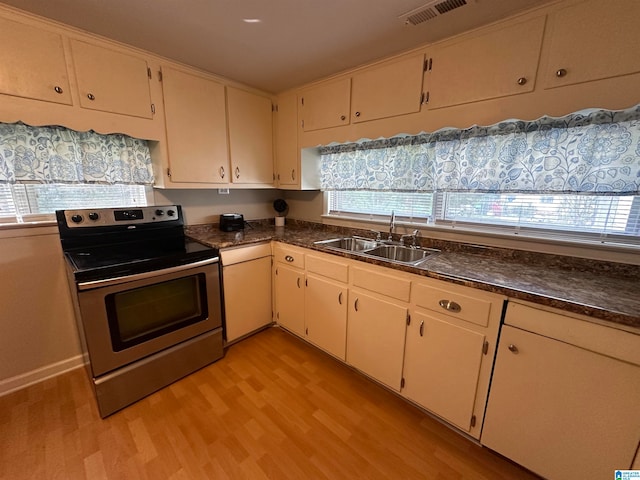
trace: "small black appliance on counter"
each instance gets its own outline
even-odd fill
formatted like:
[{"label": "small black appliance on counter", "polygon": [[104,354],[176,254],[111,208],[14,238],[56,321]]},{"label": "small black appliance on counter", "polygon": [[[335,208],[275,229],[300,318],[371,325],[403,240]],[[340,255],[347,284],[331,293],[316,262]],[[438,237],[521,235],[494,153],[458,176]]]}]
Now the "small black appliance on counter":
[{"label": "small black appliance on counter", "polygon": [[227,232],[238,231],[244,229],[244,218],[242,214],[232,213],[226,213],[220,215],[220,230]]}]

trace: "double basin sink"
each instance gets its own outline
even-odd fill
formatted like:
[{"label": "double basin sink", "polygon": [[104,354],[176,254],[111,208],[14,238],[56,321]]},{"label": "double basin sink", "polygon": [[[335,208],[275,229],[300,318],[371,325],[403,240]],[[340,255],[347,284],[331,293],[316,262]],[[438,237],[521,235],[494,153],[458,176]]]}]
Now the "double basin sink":
[{"label": "double basin sink", "polygon": [[415,266],[421,263],[431,256],[439,252],[439,250],[433,249],[411,247],[402,245],[394,242],[374,240],[356,236],[352,236],[314,242],[315,245],[321,246],[330,249],[357,254],[391,262]]}]

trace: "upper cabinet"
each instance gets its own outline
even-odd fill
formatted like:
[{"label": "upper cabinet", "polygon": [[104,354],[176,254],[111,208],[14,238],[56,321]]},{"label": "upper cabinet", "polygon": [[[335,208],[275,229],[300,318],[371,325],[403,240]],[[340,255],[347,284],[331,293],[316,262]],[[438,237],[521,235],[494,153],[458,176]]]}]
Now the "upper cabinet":
[{"label": "upper cabinet", "polygon": [[238,184],[263,184],[273,185],[274,177],[273,154],[273,125],[272,102],[270,98],[233,87],[227,87],[228,125],[230,154],[232,173],[232,182]]},{"label": "upper cabinet", "polygon": [[71,105],[72,100],[62,39],[61,35],[0,17],[0,43],[2,47],[0,51],[0,93],[4,94],[32,99]]},{"label": "upper cabinet", "polygon": [[446,44],[434,50],[425,82],[428,93],[428,107],[432,109],[529,92],[534,90],[546,17],[542,16],[530,20],[452,43]]},{"label": "upper cabinet", "polygon": [[640,3],[636,0],[618,0],[610,2],[595,1],[591,0],[561,9],[551,19],[551,27],[549,53],[545,78],[545,87],[550,88],[597,80],[640,72],[639,50],[640,46],[640,30],[637,25],[640,14]]},{"label": "upper cabinet", "polygon": [[84,108],[151,119],[153,115],[149,83],[151,74],[146,61],[140,58],[81,41],[71,40],[71,46],[77,80],[80,105]]},{"label": "upper cabinet", "polygon": [[171,182],[226,184],[230,181],[227,135],[225,96],[224,85],[202,77],[167,67],[162,68],[164,104],[170,174]]},{"label": "upper cabinet", "polygon": [[300,93],[300,117],[303,130],[310,131],[345,125],[349,124],[350,118],[351,78],[344,78],[339,80],[326,82],[305,90]]},{"label": "upper cabinet", "polygon": [[300,177],[299,162],[300,155],[297,140],[297,96],[295,92],[292,92],[278,96],[277,105],[275,132],[276,180],[279,187],[283,187],[296,186],[299,182]]},{"label": "upper cabinet", "polygon": [[360,71],[353,75],[352,80],[351,115],[354,123],[413,113],[420,111],[422,96],[422,88],[424,65],[424,54],[418,54],[405,57]]}]

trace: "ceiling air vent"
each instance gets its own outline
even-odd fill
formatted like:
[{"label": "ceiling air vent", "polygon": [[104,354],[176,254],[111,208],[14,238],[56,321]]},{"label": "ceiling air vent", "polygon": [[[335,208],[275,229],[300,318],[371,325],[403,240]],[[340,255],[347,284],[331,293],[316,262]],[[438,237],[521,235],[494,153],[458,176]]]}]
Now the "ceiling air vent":
[{"label": "ceiling air vent", "polygon": [[467,0],[434,0],[416,9],[410,11],[398,17],[400,19],[407,25],[417,25],[437,17],[443,14],[464,6],[467,5]]}]

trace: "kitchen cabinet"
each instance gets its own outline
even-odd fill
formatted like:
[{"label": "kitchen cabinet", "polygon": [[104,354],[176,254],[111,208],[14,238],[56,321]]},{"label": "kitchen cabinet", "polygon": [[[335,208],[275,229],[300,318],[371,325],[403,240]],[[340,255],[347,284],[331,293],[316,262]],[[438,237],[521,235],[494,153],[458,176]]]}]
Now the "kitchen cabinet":
[{"label": "kitchen cabinet", "polygon": [[502,26],[482,34],[447,43],[434,49],[425,81],[425,88],[428,92],[428,108],[433,109],[530,92],[534,91],[546,16],[541,16],[506,27]]},{"label": "kitchen cabinet", "polygon": [[640,63],[638,59],[638,47],[640,47],[640,31],[637,26],[637,20],[640,16],[640,3],[635,0],[618,0],[614,2],[606,2],[590,0],[560,9],[551,18],[549,56],[545,73],[545,88],[551,88],[614,77],[640,72]]},{"label": "kitchen cabinet", "polygon": [[273,150],[273,125],[272,102],[270,98],[233,87],[228,86],[227,93],[229,147],[232,173],[232,183],[237,184],[254,184],[273,185],[274,179]]},{"label": "kitchen cabinet", "polygon": [[350,289],[347,334],[347,352],[346,359],[347,363],[398,392],[401,388],[403,357],[408,309],[405,305],[383,299],[371,293],[356,289]]},{"label": "kitchen cabinet", "polygon": [[49,102],[71,105],[72,99],[62,38],[59,34],[4,18],[0,18],[0,43],[2,47],[0,51],[0,93],[10,95]]},{"label": "kitchen cabinet", "polygon": [[78,88],[80,106],[83,108],[150,119],[153,114],[149,82],[151,74],[145,59],[79,40],[71,39],[70,43]]},{"label": "kitchen cabinet", "polygon": [[309,88],[300,92],[300,107],[299,114],[302,128],[305,132],[350,124],[351,78],[340,78],[342,79],[328,81]]},{"label": "kitchen cabinet", "polygon": [[274,274],[276,321],[279,325],[299,336],[305,337],[305,278],[304,267],[305,255],[303,250],[283,246],[276,243],[274,250]]},{"label": "kitchen cabinet", "polygon": [[347,287],[348,275],[348,265],[344,262],[333,260],[330,255],[314,254],[306,254],[305,308],[306,336],[309,341],[345,362],[346,348],[347,311],[348,291]]},{"label": "kitchen cabinet", "polygon": [[276,180],[278,188],[290,190],[320,190],[320,162],[317,148],[300,149],[298,143],[298,95],[294,92],[289,92],[278,96],[277,103],[275,134]]},{"label": "kitchen cabinet", "polygon": [[640,438],[640,340],[639,335],[606,327],[552,312],[510,302],[502,329],[481,443],[546,478],[607,478],[617,469],[630,469]]},{"label": "kitchen cabinet", "polygon": [[424,53],[406,56],[368,68],[358,71],[352,75],[352,93],[351,102],[352,122],[356,123],[419,112],[422,101],[422,90],[424,65]]},{"label": "kitchen cabinet", "polygon": [[206,78],[165,66],[162,70],[162,80],[170,176],[172,182],[203,183],[218,185],[228,184],[231,174],[229,166],[226,119],[225,90],[223,85]]},{"label": "kitchen cabinet", "polygon": [[412,280],[410,323],[407,329],[403,374],[404,384],[402,391],[404,396],[476,438],[480,436],[502,311],[505,298],[499,295],[430,279],[418,277]]},{"label": "kitchen cabinet", "polygon": [[268,325],[272,322],[271,256],[271,246],[267,243],[257,245],[221,250],[222,273],[225,319],[225,336],[227,343],[235,341]]}]

